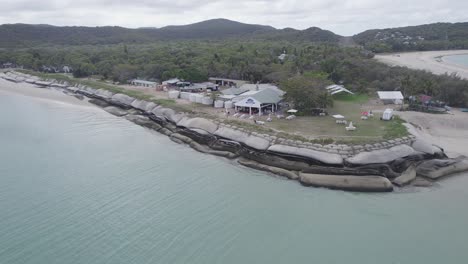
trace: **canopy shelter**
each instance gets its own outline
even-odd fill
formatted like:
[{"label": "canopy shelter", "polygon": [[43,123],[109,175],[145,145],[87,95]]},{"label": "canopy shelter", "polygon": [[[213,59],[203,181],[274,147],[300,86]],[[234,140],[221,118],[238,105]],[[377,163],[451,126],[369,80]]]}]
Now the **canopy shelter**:
[{"label": "canopy shelter", "polygon": [[177,78],[173,78],[162,82],[163,85],[169,85],[167,86],[175,85],[180,82],[181,82],[181,80]]},{"label": "canopy shelter", "polygon": [[338,119],[342,119],[346,118],[342,115],[336,114],[337,115],[332,115],[333,118]]},{"label": "canopy shelter", "polygon": [[271,89],[265,89],[258,91],[251,91],[244,93],[237,97],[233,99],[236,111],[240,111],[249,112],[250,115],[257,113],[260,115],[265,111],[269,111],[274,112],[278,109],[278,104],[283,98],[275,91]]},{"label": "canopy shelter", "polygon": [[332,95],[344,92],[351,94],[355,94],[354,93],[345,88],[343,85],[338,85],[334,84],[326,87],[326,90]]},{"label": "canopy shelter", "polygon": [[380,99],[384,104],[402,104],[404,98],[401,92],[399,91],[379,91],[377,92]]}]

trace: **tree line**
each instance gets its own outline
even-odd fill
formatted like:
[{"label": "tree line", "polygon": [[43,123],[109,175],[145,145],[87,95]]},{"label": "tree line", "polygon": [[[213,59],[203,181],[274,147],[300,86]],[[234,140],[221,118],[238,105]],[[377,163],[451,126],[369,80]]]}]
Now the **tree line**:
[{"label": "tree line", "polygon": [[[0,63],[11,62],[21,65],[28,69],[39,70],[45,65],[59,67],[66,65],[72,67],[75,77],[94,77],[124,83],[134,78],[160,81],[175,77],[194,82],[206,81],[211,76],[248,80],[252,82],[267,82],[286,85],[284,81],[293,80],[298,77],[307,78],[311,81],[301,81],[309,84],[298,90],[304,90],[304,96],[308,95],[308,87],[324,86],[323,77],[330,83],[341,83],[354,92],[374,94],[376,90],[392,91],[401,90],[406,95],[426,94],[447,102],[453,106],[466,106],[468,99],[468,82],[456,76],[441,75],[437,76],[428,72],[388,66],[372,59],[372,54],[360,48],[344,47],[332,44],[321,44],[304,41],[291,41],[273,40],[269,41],[251,40],[182,40],[178,41],[156,42],[149,44],[127,44],[80,46],[68,46],[5,50],[0,50]],[[281,60],[278,56],[284,53],[286,57]]]}]

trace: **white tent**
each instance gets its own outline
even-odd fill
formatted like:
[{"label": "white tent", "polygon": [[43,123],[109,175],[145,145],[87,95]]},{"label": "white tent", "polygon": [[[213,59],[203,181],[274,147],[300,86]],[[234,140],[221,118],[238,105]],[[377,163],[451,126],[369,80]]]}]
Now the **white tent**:
[{"label": "white tent", "polygon": [[289,113],[296,113],[299,111],[295,109],[291,109],[291,110],[286,111]]},{"label": "white tent", "polygon": [[343,85],[338,85],[334,84],[326,87],[326,90],[332,95],[344,92],[351,94],[355,94],[354,93],[345,88]]}]

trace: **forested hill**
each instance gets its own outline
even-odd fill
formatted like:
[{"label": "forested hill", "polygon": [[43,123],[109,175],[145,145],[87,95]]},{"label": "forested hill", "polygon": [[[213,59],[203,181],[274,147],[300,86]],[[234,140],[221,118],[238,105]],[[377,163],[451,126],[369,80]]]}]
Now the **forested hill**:
[{"label": "forested hill", "polygon": [[468,49],[468,22],[463,23],[438,23],[422,25],[396,28],[378,29],[369,30],[353,36],[354,40],[359,44],[375,52],[380,52],[428,50],[461,49]]},{"label": "forested hill", "polygon": [[287,29],[279,30],[269,26],[256,25],[237,22],[224,19],[214,19],[193,24],[181,26],[169,26],[161,28],[146,28],[132,29],[120,27],[59,27],[47,25],[10,24],[0,25],[0,48],[15,48],[51,45],[93,45],[98,44],[137,43],[146,43],[154,41],[163,40],[204,39],[223,39],[236,37],[242,37],[247,39],[304,40],[316,42],[338,42],[341,37],[331,32],[317,28],[311,28],[304,30]]}]

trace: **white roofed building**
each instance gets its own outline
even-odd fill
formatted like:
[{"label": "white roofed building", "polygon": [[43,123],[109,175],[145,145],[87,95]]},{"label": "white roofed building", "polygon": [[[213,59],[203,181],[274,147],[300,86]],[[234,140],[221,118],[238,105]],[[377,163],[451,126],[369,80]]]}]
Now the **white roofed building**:
[{"label": "white roofed building", "polygon": [[238,96],[233,98],[232,100],[234,104],[236,111],[248,112],[250,115],[258,113],[260,115],[266,111],[275,112],[278,108],[278,104],[283,100],[282,95],[279,94],[277,90],[271,88],[267,88],[262,90],[257,90],[245,92]]},{"label": "white roofed building", "polygon": [[379,91],[377,92],[380,100],[385,104],[403,104],[404,97],[400,91]]}]

